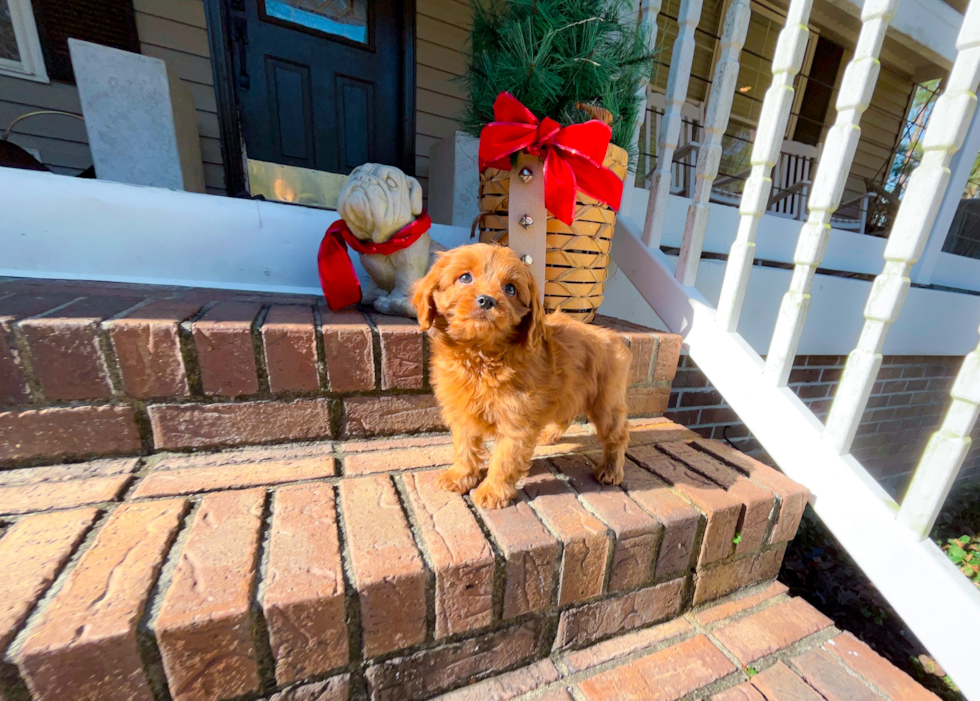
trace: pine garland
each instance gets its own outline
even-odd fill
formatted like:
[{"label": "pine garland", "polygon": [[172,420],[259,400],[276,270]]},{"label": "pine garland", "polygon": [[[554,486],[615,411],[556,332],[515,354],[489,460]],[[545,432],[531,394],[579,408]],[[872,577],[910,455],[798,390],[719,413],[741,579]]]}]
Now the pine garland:
[{"label": "pine garland", "polygon": [[484,125],[493,120],[493,102],[501,91],[509,91],[538,117],[548,116],[563,124],[582,123],[591,117],[575,107],[580,102],[599,105],[612,112],[612,143],[628,150],[633,149],[637,117],[646,105],[636,89],[652,73],[653,57],[647,48],[646,34],[632,18],[632,0],[472,0],[473,22],[467,54],[467,71],[461,78],[469,92],[463,128],[476,137]]}]

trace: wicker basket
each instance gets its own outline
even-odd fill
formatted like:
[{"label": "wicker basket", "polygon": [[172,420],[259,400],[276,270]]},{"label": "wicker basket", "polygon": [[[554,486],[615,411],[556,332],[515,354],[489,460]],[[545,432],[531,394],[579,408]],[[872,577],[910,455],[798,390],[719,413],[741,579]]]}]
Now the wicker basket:
[{"label": "wicker basket", "polygon": [[[549,214],[547,220],[546,283],[544,293],[544,305],[548,312],[559,309],[576,319],[589,323],[593,320],[603,299],[612,238],[617,214],[608,206],[578,192],[577,196],[575,218],[570,227]],[[507,227],[510,171],[488,168],[480,175],[480,241],[508,244]],[[610,144],[603,165],[613,171],[621,180],[625,179],[628,167],[628,154],[623,148]]]}]

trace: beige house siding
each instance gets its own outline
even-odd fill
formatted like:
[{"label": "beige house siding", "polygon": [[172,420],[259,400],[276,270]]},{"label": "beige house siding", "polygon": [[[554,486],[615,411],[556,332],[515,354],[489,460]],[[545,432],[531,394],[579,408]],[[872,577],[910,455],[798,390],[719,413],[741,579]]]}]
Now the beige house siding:
[{"label": "beige house siding", "polygon": [[464,108],[463,87],[453,79],[463,73],[465,64],[463,53],[470,24],[470,9],[467,3],[454,0],[417,0],[416,129],[415,160],[416,175],[427,192],[429,168],[429,152],[432,146],[442,138],[451,137],[459,128],[458,120]]},{"label": "beige house siding", "polygon": [[[163,59],[191,90],[197,112],[207,191],[222,195],[225,191],[212,73],[206,30],[203,0],[133,0],[142,54]],[[85,127],[81,121],[62,116],[46,115],[25,120],[16,126],[10,140],[22,147],[39,150],[42,162],[56,172],[74,176],[92,164]],[[77,88],[73,85],[55,82],[48,84],[0,75],[0,129],[5,129],[16,116],[35,110],[58,110],[82,115]]]},{"label": "beige house siding", "polygon": [[133,0],[142,53],[165,60],[172,71],[183,80],[192,94],[197,116],[206,187],[209,193],[225,194],[225,179],[221,153],[216,103],[203,0]]},{"label": "beige house siding", "polygon": [[[55,172],[67,175],[76,175],[92,164],[91,156],[84,124],[79,120],[59,115],[44,115],[30,118],[16,125],[9,141],[24,148],[38,150],[43,163]],[[18,116],[37,110],[57,110],[82,115],[77,88],[73,85],[58,83],[48,84],[0,75],[0,130],[4,130]]]},{"label": "beige house siding", "polygon": [[[910,98],[915,87],[911,77],[883,64],[869,107],[862,118],[861,133],[848,184],[849,189],[865,188],[863,178],[878,180],[890,169],[893,152],[903,129]],[[832,120],[836,114],[832,109],[827,121]]]}]

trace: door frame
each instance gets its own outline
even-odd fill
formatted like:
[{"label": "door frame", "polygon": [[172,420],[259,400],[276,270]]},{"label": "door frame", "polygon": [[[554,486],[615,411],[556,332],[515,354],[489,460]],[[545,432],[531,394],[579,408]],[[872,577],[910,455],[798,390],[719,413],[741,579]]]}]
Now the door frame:
[{"label": "door frame", "polygon": [[[229,6],[244,10],[245,0],[204,0],[207,28],[213,75],[226,188],[229,196],[248,196],[244,142],[235,96],[233,50],[230,33]],[[402,75],[402,102],[404,109],[402,124],[402,146],[397,165],[408,175],[415,176],[416,90],[416,0],[401,0],[403,4],[404,50],[404,67]]]}]

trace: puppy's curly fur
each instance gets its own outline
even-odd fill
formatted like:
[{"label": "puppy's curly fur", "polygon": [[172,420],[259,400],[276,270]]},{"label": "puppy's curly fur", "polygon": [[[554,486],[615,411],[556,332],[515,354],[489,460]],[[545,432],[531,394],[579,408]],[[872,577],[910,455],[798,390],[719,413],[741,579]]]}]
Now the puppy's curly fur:
[{"label": "puppy's curly fur", "polygon": [[[428,274],[415,285],[412,299],[422,329],[428,329],[432,342],[431,378],[444,418],[451,429],[455,451],[455,464],[443,473],[439,483],[446,489],[463,494],[480,485],[471,495],[475,503],[485,508],[504,508],[516,495],[516,484],[527,473],[536,444],[559,439],[576,416],[588,414],[604,447],[603,461],[594,471],[596,479],[602,484],[620,484],[628,440],[626,393],[631,355],[623,340],[612,331],[579,322],[556,312],[546,316],[537,287],[527,266],[508,248],[477,243],[442,253]],[[486,478],[480,484],[485,440],[495,440]]]}]

